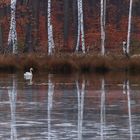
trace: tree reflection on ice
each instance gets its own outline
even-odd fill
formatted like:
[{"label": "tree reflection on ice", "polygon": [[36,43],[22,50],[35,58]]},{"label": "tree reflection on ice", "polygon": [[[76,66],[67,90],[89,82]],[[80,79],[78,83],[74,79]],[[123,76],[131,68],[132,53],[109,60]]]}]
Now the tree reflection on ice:
[{"label": "tree reflection on ice", "polygon": [[18,82],[14,81],[17,79],[14,77],[12,77],[12,86],[10,86],[10,88],[8,90],[10,104],[11,112],[11,140],[17,140],[17,136],[16,123],[16,105],[17,91],[17,87],[16,83]]},{"label": "tree reflection on ice", "polygon": [[54,89],[54,85],[52,81],[51,80],[51,75],[48,75],[48,140],[51,140],[51,112],[53,105],[53,99]]},{"label": "tree reflection on ice", "polygon": [[132,119],[131,108],[131,104],[130,91],[130,84],[129,80],[126,79],[123,84],[123,93],[127,95],[128,111],[129,121],[129,126],[130,136],[130,140],[133,140],[133,136],[132,125]]},{"label": "tree reflection on ice", "polygon": [[101,140],[104,140],[104,134],[105,120],[105,81],[106,80],[102,79],[101,88],[101,106],[100,104],[101,108],[100,112],[101,120]]},{"label": "tree reflection on ice", "polygon": [[78,140],[82,140],[82,132],[83,122],[83,118],[84,104],[85,89],[85,80],[82,81],[82,86],[80,90],[80,86],[78,81],[76,81],[77,92],[78,102]]}]

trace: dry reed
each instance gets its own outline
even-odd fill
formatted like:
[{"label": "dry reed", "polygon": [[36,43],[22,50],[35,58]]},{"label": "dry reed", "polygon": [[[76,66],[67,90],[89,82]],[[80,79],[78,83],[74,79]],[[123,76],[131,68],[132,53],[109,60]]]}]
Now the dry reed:
[{"label": "dry reed", "polygon": [[22,55],[18,56],[12,55],[0,55],[0,71],[6,71],[10,72],[17,71],[23,71],[32,67],[36,70],[34,71],[45,71],[55,73],[64,73],[83,72],[99,72],[118,71],[125,71],[140,72],[140,60],[139,62],[140,56],[127,58],[124,56],[107,56],[93,55],[75,54],[69,55],[71,54],[63,55],[45,56],[41,56],[33,54],[29,54],[31,55]]}]

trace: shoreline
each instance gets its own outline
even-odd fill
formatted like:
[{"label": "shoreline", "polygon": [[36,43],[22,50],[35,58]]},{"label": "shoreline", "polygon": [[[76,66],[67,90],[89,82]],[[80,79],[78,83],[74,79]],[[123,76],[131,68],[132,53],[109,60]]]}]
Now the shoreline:
[{"label": "shoreline", "polygon": [[99,73],[114,72],[118,72],[122,71],[122,72],[126,71],[132,73],[140,73],[140,56],[138,55],[128,58],[122,55],[109,55],[103,56],[99,55],[83,54],[65,54],[50,56],[45,55],[29,54],[25,54],[21,55],[0,55],[0,72],[13,72],[29,70],[30,66],[31,67],[33,68],[35,72],[41,72],[60,73],[73,73],[77,72],[84,73]]}]

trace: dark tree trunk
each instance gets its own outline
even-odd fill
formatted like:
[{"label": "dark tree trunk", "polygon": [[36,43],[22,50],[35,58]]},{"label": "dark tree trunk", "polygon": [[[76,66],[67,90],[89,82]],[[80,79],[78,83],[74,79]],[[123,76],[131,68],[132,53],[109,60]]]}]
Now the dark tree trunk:
[{"label": "dark tree trunk", "polygon": [[2,25],[0,23],[0,53],[3,53],[3,36]]},{"label": "dark tree trunk", "polygon": [[25,39],[25,45],[24,52],[33,52],[33,41],[32,32],[33,26],[32,28],[33,24],[32,21],[33,23],[32,19],[33,21],[33,12],[32,14],[33,11],[32,0],[28,1],[26,1],[27,3],[27,12],[28,16],[27,14],[28,18],[28,24],[27,22],[26,27],[25,32],[26,30]]},{"label": "dark tree trunk", "polygon": [[24,52],[33,52],[32,43],[32,27],[31,23],[28,23],[26,26],[26,30],[25,43],[25,47]]},{"label": "dark tree trunk", "polygon": [[67,47],[68,43],[69,27],[69,0],[64,0],[64,46]]},{"label": "dark tree trunk", "polygon": [[78,25],[77,27],[78,23],[77,17],[78,18],[77,14],[78,16],[77,11],[77,1],[75,0],[73,0],[73,15],[74,29],[74,43],[76,46],[77,39],[78,29],[77,31]]},{"label": "dark tree trunk", "polygon": [[34,0],[33,3],[33,10],[34,24],[34,29],[35,29],[34,33],[35,35],[33,41],[34,50],[36,50],[36,46],[37,48],[39,44],[39,20],[40,10],[40,6],[41,0]]}]

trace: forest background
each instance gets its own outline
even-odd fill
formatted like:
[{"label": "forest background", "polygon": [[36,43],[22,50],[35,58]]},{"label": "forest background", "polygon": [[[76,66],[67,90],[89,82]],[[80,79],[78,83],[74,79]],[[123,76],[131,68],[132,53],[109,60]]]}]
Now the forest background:
[{"label": "forest background", "polygon": [[[47,52],[48,47],[47,24],[48,20],[47,16],[48,0],[17,0],[16,9],[16,27],[18,42],[18,48],[20,52],[40,52],[42,53]],[[77,39],[78,23],[78,19],[77,0],[52,0],[51,5],[52,5],[51,10],[51,14],[53,29],[53,33],[55,45],[55,52],[72,52],[75,50]],[[128,24],[129,6],[129,0],[107,0],[106,5],[107,5],[106,12],[106,25],[105,29],[106,33],[106,37],[105,44],[106,52],[117,52],[117,53],[122,51],[122,42],[127,39]],[[101,35],[100,22],[100,0],[83,0],[83,5],[85,42],[86,49],[91,52],[95,52],[100,50]],[[3,52],[7,46],[8,35],[10,26],[10,0],[0,0],[0,52]],[[134,0],[133,3],[132,20],[131,37],[130,46],[133,46],[131,51],[139,52],[140,40],[140,0]]]}]

